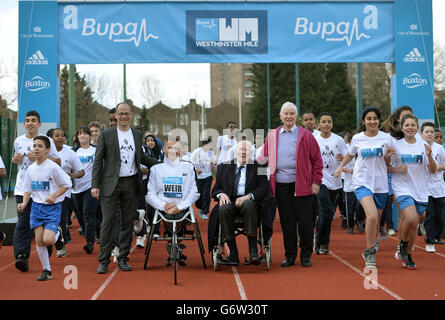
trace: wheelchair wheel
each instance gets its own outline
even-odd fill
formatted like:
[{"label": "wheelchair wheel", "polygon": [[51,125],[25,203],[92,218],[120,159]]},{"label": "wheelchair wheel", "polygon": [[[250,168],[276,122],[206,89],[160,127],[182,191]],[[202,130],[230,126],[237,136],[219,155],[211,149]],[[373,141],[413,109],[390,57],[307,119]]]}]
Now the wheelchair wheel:
[{"label": "wheelchair wheel", "polygon": [[213,257],[212,255],[213,263],[214,271],[217,271],[218,265],[218,258],[219,254],[217,249],[214,248],[213,251]]},{"label": "wheelchair wheel", "polygon": [[178,262],[179,248],[177,242],[176,234],[174,233],[172,237],[171,254],[171,258],[173,263],[174,275],[174,283],[176,286],[177,282],[177,268]]},{"label": "wheelchair wheel", "polygon": [[269,270],[270,270],[271,260],[271,251],[270,247],[265,247],[265,257],[266,269]]}]

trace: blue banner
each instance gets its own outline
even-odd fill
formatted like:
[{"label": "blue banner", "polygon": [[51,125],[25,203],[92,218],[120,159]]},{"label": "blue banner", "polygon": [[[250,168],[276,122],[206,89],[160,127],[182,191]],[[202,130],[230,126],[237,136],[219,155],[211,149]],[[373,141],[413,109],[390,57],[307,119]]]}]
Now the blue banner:
[{"label": "blue banner", "polygon": [[[23,123],[26,113],[31,110],[35,110],[39,112],[42,124],[48,123],[49,127],[55,127],[59,120],[57,115],[58,101],[57,57],[58,47],[57,37],[58,27],[57,19],[58,13],[58,8],[57,1],[19,1],[19,39],[18,43],[19,47],[18,68],[18,110],[19,134],[23,133]],[[44,124],[42,130],[48,126]]]},{"label": "blue banner", "polygon": [[424,121],[434,121],[434,116],[433,49],[432,16],[432,0],[395,0],[395,23],[396,61],[396,77],[397,81],[396,96],[397,106],[407,105],[411,106],[415,115],[420,119]]},{"label": "blue banner", "polygon": [[141,63],[200,62],[212,63],[229,62],[394,62],[395,56],[394,25],[394,4],[390,2],[296,2],[238,2],[190,2],[186,3],[176,2],[76,3],[59,3],[59,64]]}]

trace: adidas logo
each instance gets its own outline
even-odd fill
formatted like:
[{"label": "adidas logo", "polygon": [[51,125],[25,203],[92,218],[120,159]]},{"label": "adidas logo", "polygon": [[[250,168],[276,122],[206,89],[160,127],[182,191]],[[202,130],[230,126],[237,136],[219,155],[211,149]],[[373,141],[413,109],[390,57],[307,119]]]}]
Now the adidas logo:
[{"label": "adidas logo", "polygon": [[45,58],[40,50],[39,50],[36,52],[30,57],[26,60],[26,64],[29,65],[47,65],[48,63],[48,59]]},{"label": "adidas logo", "polygon": [[425,58],[422,56],[417,48],[415,48],[409,52],[404,58],[404,62],[425,62]]}]

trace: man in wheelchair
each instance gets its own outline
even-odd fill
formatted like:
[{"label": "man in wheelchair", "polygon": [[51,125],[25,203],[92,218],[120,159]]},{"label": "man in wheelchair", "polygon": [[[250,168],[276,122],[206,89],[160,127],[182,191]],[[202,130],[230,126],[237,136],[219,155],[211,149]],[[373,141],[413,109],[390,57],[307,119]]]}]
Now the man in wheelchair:
[{"label": "man in wheelchair", "polygon": [[268,186],[267,177],[262,171],[257,162],[250,160],[252,153],[252,146],[250,142],[246,140],[241,140],[235,147],[235,158],[229,162],[225,162],[218,165],[216,175],[216,181],[212,191],[212,196],[219,204],[216,212],[222,229],[222,234],[229,248],[230,252],[229,256],[223,258],[222,263],[229,265],[239,265],[238,249],[236,244],[234,218],[241,215],[245,227],[248,240],[250,259],[251,264],[260,264],[260,259],[258,255],[257,238],[257,232],[260,219],[259,214],[268,191]]},{"label": "man in wheelchair", "polygon": [[[181,219],[188,212],[190,208],[199,197],[196,184],[196,176],[194,166],[189,162],[180,160],[181,150],[181,141],[169,140],[164,143],[165,158],[163,163],[153,166],[150,170],[150,175],[147,190],[146,201],[155,209],[160,211],[165,218],[169,220]],[[187,232],[186,227],[186,221],[183,221],[178,227],[179,232]],[[185,266],[185,255],[181,254],[181,259],[177,262],[181,265]],[[169,229],[165,228],[166,232],[163,237],[168,236]],[[184,244],[180,244],[181,250],[185,248]],[[169,258],[166,265],[170,265]],[[167,244],[167,251],[169,248],[169,244]]]}]

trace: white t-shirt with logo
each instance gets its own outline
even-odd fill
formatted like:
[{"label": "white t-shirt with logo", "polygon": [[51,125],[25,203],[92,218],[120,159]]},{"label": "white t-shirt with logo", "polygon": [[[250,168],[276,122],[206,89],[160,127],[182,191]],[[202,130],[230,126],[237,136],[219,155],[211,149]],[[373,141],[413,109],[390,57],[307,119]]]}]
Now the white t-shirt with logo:
[{"label": "white t-shirt with logo", "polygon": [[[344,183],[343,188],[344,192],[353,192],[354,190],[354,188],[352,182],[352,173],[344,172],[343,171],[342,176]],[[351,161],[346,165],[345,164],[344,168],[349,169],[353,169],[354,167],[355,161],[355,157],[353,157]],[[350,153],[351,147],[351,145],[347,145],[348,151],[348,153]]]},{"label": "white t-shirt with logo", "polygon": [[394,145],[395,153],[392,157],[391,166],[395,167],[399,167],[403,164],[407,164],[408,169],[406,173],[393,173],[391,184],[396,198],[403,195],[407,195],[412,197],[419,202],[428,202],[427,173],[428,175],[428,158],[425,152],[425,141],[422,139],[417,139],[414,144],[407,143],[404,138],[399,140],[394,141]]},{"label": "white t-shirt with logo", "polygon": [[85,173],[81,178],[77,178],[73,179],[73,184],[72,193],[77,194],[85,191],[91,188],[92,176],[92,172],[95,154],[96,148],[92,146],[87,147],[89,148],[83,148],[81,147],[76,150],[76,155],[81,163]]},{"label": "white t-shirt with logo", "polygon": [[117,129],[119,145],[120,154],[121,162],[120,168],[119,177],[128,177],[137,174],[137,171],[135,163],[135,144],[132,132],[132,130],[124,131]]},{"label": "white t-shirt with logo", "polygon": [[218,149],[220,153],[219,152],[218,164],[222,163],[223,162],[227,162],[232,160],[234,156],[233,152],[231,152],[231,148],[235,146],[237,142],[235,138],[233,136],[232,140],[228,135],[224,135],[219,137],[217,143],[217,149]]},{"label": "white t-shirt with logo", "polygon": [[[61,167],[64,172],[71,173],[75,173],[83,169],[82,163],[80,162],[79,158],[73,150],[69,146],[65,145],[64,144],[62,148],[58,153],[61,160]],[[65,194],[65,197],[71,198],[71,189],[72,191],[71,187]]]},{"label": "white t-shirt with logo", "polygon": [[[66,174],[60,166],[47,158],[43,163],[39,165],[35,162],[29,166],[26,172],[24,183],[24,192],[30,192],[33,202],[44,204],[46,198],[55,192],[61,187],[71,188],[72,184],[70,177]],[[57,197],[54,203],[59,203],[63,201],[65,197],[65,194],[60,195],[62,196]]]},{"label": "white t-shirt with logo", "polygon": [[[438,170],[433,174],[431,174],[428,169],[428,179],[427,186],[430,196],[437,198],[445,197],[445,191],[444,170]],[[433,142],[432,149],[432,155],[436,162],[436,166],[445,164],[445,150],[443,146]]]},{"label": "white t-shirt with logo", "polygon": [[344,156],[349,152],[343,138],[333,133],[332,132],[328,138],[323,138],[321,134],[317,135],[315,138],[319,145],[320,150],[323,162],[323,175],[322,182],[328,189],[333,190],[342,189],[342,184],[341,177],[335,178],[333,175],[335,171],[338,167],[340,163],[336,158],[337,155],[340,154]]},{"label": "white t-shirt with logo", "polygon": [[209,177],[212,176],[211,168],[211,164],[216,162],[216,157],[212,150],[210,150],[206,151],[201,148],[199,148],[194,151],[193,152],[191,156],[192,163],[194,164],[196,170],[200,170],[203,171],[199,174],[197,173],[198,180],[199,179],[204,179]]},{"label": "white t-shirt with logo", "polygon": [[[34,162],[30,161],[27,156],[28,152],[32,151],[33,147],[33,138],[27,138],[25,134],[16,138],[14,142],[14,154],[20,154],[24,156],[23,160],[21,164],[17,164],[18,171],[16,179],[16,184],[14,190],[14,195],[18,195],[23,196],[25,192],[24,189],[24,181],[28,167]],[[51,145],[50,150],[48,154],[48,158],[50,157],[55,158],[59,158],[59,156],[53,140],[49,138]]]},{"label": "white t-shirt with logo", "polygon": [[366,136],[364,131],[353,136],[351,143],[351,147],[349,154],[353,157],[357,154],[358,156],[354,165],[352,180],[354,190],[362,186],[366,187],[374,193],[388,193],[388,180],[386,163],[384,157],[386,154],[388,147],[392,145],[392,137],[380,130],[377,135],[373,137]]}]

